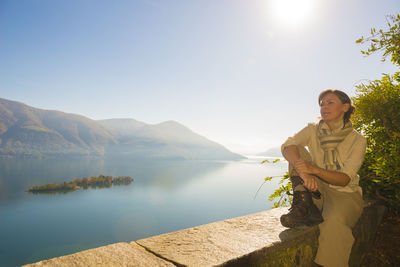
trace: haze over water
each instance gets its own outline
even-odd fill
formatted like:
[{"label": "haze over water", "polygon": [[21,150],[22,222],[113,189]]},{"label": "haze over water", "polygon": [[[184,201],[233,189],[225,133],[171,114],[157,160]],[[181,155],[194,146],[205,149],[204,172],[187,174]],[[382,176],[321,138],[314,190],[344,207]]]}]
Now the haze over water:
[{"label": "haze over water", "polygon": [[[0,159],[0,266],[15,266],[72,253],[117,242],[128,242],[147,237],[212,222],[266,210],[273,206],[266,198],[277,186],[277,177],[271,184],[265,184],[254,201],[254,195],[266,176],[273,176],[283,174],[287,166],[286,162],[274,164],[260,165],[261,158],[251,158],[241,161],[204,161],[172,160],[70,159],[66,160],[54,159]],[[33,194],[25,192],[28,186],[57,182],[69,181],[75,178],[95,176],[100,174],[118,176],[130,175],[135,180],[130,186],[114,186],[110,188],[81,190],[63,194]]]}]

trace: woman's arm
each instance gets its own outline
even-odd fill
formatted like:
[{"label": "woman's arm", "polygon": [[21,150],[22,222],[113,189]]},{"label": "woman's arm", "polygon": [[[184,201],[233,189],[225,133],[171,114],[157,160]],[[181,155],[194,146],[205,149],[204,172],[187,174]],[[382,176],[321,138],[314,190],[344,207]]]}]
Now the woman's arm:
[{"label": "woman's arm", "polygon": [[300,158],[295,161],[293,165],[298,172],[300,173],[304,173],[312,175],[315,175],[319,177],[328,183],[333,185],[340,186],[346,186],[350,181],[350,177],[346,174],[342,172],[325,170],[325,169],[319,167],[311,164],[303,160],[303,159]]},{"label": "woman's arm", "polygon": [[357,173],[361,166],[363,161],[366,149],[367,143],[365,138],[361,135],[355,135],[352,140],[351,151],[348,151],[349,157],[346,158],[345,162],[343,162],[343,168],[339,171],[329,171],[319,167],[311,164],[301,159],[301,158],[296,160],[293,165],[298,172],[302,172],[307,173],[311,175],[315,175],[326,181],[327,183],[338,186],[344,186],[348,185],[352,178],[356,177]]},{"label": "woman's arm", "polygon": [[300,159],[300,157],[298,149],[296,145],[289,145],[283,149],[282,153],[284,157],[288,162],[294,166],[295,162]]},{"label": "woman's arm", "polygon": [[293,165],[297,172],[298,172],[304,183],[302,184],[311,191],[315,191],[319,188],[318,187],[317,183],[314,177],[308,173],[298,169],[296,166],[296,162],[299,162],[299,160],[304,161],[300,157],[298,149],[296,145],[289,145],[283,149],[282,153],[285,158],[289,163]]}]

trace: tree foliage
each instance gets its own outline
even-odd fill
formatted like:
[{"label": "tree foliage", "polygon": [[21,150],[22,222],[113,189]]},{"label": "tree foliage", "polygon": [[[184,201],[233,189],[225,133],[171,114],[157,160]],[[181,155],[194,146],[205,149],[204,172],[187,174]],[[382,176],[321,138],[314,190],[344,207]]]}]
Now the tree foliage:
[{"label": "tree foliage", "polygon": [[116,177],[100,175],[98,177],[94,176],[87,178],[77,178],[70,182],[65,182],[58,184],[55,183],[42,185],[41,186],[35,185],[28,188],[28,192],[38,193],[41,192],[57,192],[55,191],[65,192],[77,190],[82,188],[87,189],[90,187],[93,188],[98,188],[110,187],[113,185],[128,185],[134,181],[130,176],[120,176]]},{"label": "tree foliage", "polygon": [[366,50],[362,50],[361,53],[367,56],[379,51],[383,52],[382,61],[386,60],[387,56],[389,56],[392,63],[400,67],[400,13],[395,16],[391,15],[387,16],[387,24],[389,29],[385,31],[381,29],[378,31],[374,28],[371,29],[371,36],[365,38],[363,36],[355,42],[357,43],[369,43],[370,46]]},{"label": "tree foliage", "polygon": [[[268,197],[268,201],[274,201],[273,204],[273,208],[281,207],[290,206],[292,201],[292,195],[288,193],[291,191],[292,187],[289,177],[289,172],[286,172],[284,175],[280,176],[269,176],[264,178],[264,181],[259,188],[256,193],[257,196],[257,194],[261,188],[266,182],[270,182],[274,178],[280,177],[280,179],[278,183],[279,187]],[[274,164],[280,161],[280,159],[278,158],[271,161],[267,159],[262,161],[261,164],[270,163]],[[279,199],[275,201],[274,200],[278,198]]]},{"label": "tree foliage", "polygon": [[[367,138],[368,144],[365,160],[359,172],[361,177],[360,183],[366,195],[377,197],[386,201],[391,209],[399,214],[400,210],[400,82],[400,71],[392,75],[385,74],[380,80],[376,80],[361,84],[357,86],[356,96],[353,99],[356,110],[352,120],[355,127],[358,130]],[[384,61],[387,56],[390,56],[391,62],[400,68],[400,15],[389,17],[388,27],[388,31],[371,29],[371,36],[367,38],[363,37],[355,42],[360,43],[370,42],[370,47],[365,51],[361,51],[364,55],[369,55],[378,51],[383,51],[382,60]]]},{"label": "tree foliage", "polygon": [[[292,198],[292,194],[288,193],[290,192],[292,188],[292,184],[290,183],[289,174],[287,171],[281,178],[279,182],[279,186],[268,198],[269,201],[274,201],[272,209],[273,208],[290,206],[292,202],[293,196]],[[277,198],[279,199],[276,201],[273,200]]]}]

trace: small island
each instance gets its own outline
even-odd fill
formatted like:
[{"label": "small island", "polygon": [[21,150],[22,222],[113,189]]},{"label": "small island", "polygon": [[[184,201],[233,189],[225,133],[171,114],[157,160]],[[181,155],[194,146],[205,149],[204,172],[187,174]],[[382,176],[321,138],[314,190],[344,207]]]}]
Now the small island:
[{"label": "small island", "polygon": [[113,185],[128,185],[132,183],[133,179],[129,176],[120,176],[116,177],[100,175],[97,177],[93,176],[89,178],[77,178],[70,182],[66,182],[58,184],[54,183],[42,185],[41,186],[35,185],[28,188],[28,192],[37,193],[50,193],[59,191],[60,192],[68,192],[77,190],[81,189],[96,188],[107,188]]}]

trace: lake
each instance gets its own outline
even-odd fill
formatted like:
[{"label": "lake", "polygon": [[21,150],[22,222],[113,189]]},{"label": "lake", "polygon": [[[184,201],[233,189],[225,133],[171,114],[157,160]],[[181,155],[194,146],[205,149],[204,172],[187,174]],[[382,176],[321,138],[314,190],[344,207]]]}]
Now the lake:
[{"label": "lake", "polygon": [[[255,193],[266,177],[281,175],[286,172],[287,162],[279,162],[275,164],[259,164],[264,158],[250,156],[247,160],[235,161],[162,160],[126,159],[0,159],[0,266],[15,266],[73,253],[79,251],[118,242],[128,242],[147,237],[270,209],[273,204],[266,199],[278,185],[279,177],[265,184],[254,199]],[[53,194],[34,194],[26,192],[28,186],[71,181],[75,178],[97,176],[101,174],[115,176],[131,176],[135,181],[127,186],[117,186]]]}]

